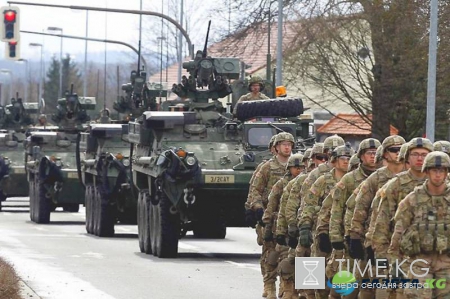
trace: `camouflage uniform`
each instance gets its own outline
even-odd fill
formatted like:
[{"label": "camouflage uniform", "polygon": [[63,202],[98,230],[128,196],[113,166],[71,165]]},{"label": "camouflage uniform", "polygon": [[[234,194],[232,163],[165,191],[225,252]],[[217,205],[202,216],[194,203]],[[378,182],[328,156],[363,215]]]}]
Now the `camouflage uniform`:
[{"label": "camouflage uniform", "polygon": [[[263,214],[262,212],[267,208],[268,200],[267,196],[276,182],[286,174],[286,166],[280,163],[277,157],[275,157],[264,164],[256,175],[250,188],[249,198],[252,202],[248,205],[251,210],[256,211],[257,219],[259,214],[261,218]],[[263,268],[267,269],[266,263],[271,251],[275,250],[275,241],[263,241],[261,259]],[[266,273],[263,274],[264,288],[264,293],[268,293],[268,298],[275,296],[275,282],[267,278]],[[281,133],[277,135],[275,144],[286,140],[294,143],[294,139],[292,135],[288,133]],[[261,221],[262,219],[258,219],[256,220]]]},{"label": "camouflage uniform", "polygon": [[260,92],[264,89],[264,85],[263,82],[261,78],[257,76],[254,77],[252,77],[249,81],[248,89],[251,91],[251,86],[254,84],[258,84],[262,87],[260,87],[260,91],[256,94],[250,92],[240,97],[236,104],[234,108],[233,114],[236,115],[239,104],[246,101],[261,100],[268,99],[270,98]]},{"label": "camouflage uniform", "polygon": [[[352,218],[349,217],[351,222],[349,233],[351,241],[350,253],[354,259],[363,259],[364,255],[362,251],[364,237],[367,231],[369,225],[368,222],[372,212],[370,208],[377,191],[390,179],[395,175],[388,167],[382,167],[369,176],[359,187],[359,191],[355,197],[351,197],[347,206],[350,208],[346,211],[352,211]],[[405,144],[405,140],[399,136],[396,135],[385,138],[381,146],[381,155],[383,155],[388,147]],[[367,249],[367,259],[373,259],[373,252],[371,247]],[[352,252],[353,250],[359,251],[361,252]],[[354,205],[354,209],[352,209],[353,203]],[[350,201],[353,199],[354,203]]]},{"label": "camouflage uniform", "polygon": [[[272,282],[274,283],[279,272],[278,264],[288,256],[288,247],[286,241],[286,235],[284,234],[279,235],[276,231],[278,213],[282,196],[287,197],[289,193],[288,192],[287,187],[294,177],[291,173],[288,173],[273,186],[269,196],[269,201],[262,219],[265,225],[265,241],[273,240],[273,234],[275,231],[277,238],[277,243],[274,251],[271,251],[267,259],[265,281]],[[280,282],[280,294],[287,293],[286,296],[292,297],[294,290],[294,281],[286,280],[281,277]],[[303,154],[295,154],[290,157],[287,166],[287,171],[291,167],[304,167],[303,158]]]},{"label": "camouflage uniform", "polygon": [[[450,223],[450,185],[446,185],[442,193],[438,195],[431,195],[428,190],[428,180],[421,186],[417,187],[400,202],[394,218],[395,226],[388,252],[391,257],[391,263],[395,263],[396,258],[401,261],[403,257],[408,257],[409,262],[416,261],[411,266],[412,272],[407,274],[409,278],[418,278],[419,282],[423,284],[429,279],[437,280],[448,279],[450,272],[450,258],[449,254],[450,248],[448,243],[449,235],[447,228]],[[405,289],[404,292],[407,297],[412,299],[417,298],[423,299],[442,298],[450,298],[450,287],[440,288],[419,288]],[[440,152],[432,152],[426,159],[422,169],[433,168],[450,168],[450,159],[447,154]],[[428,273],[423,277],[416,277],[414,273],[424,274],[424,268],[429,268]]]}]

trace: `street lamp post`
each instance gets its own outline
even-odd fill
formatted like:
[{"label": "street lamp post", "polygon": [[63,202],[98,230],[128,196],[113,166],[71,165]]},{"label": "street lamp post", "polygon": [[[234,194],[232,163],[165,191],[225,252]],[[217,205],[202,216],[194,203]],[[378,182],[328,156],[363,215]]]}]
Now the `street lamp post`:
[{"label": "street lamp post", "polygon": [[2,73],[6,73],[9,74],[10,77],[8,78],[10,79],[9,86],[9,100],[10,98],[10,101],[13,96],[12,95],[12,86],[13,78],[12,71],[8,69],[0,69],[1,74]]},{"label": "street lamp post", "polygon": [[27,102],[28,94],[28,60],[26,59],[22,59],[22,58],[17,61],[25,63],[25,76],[24,89],[24,93],[23,102]]},{"label": "street lamp post", "polygon": [[58,98],[62,96],[62,66],[63,60],[62,62],[63,48],[63,28],[57,27],[48,27],[47,30],[52,31],[61,31],[60,51],[60,56],[59,75],[59,85],[58,94]]},{"label": "street lamp post", "polygon": [[40,77],[39,82],[38,99],[38,107],[41,108],[42,94],[42,86],[43,74],[42,76],[43,68],[43,45],[39,43],[30,43],[29,46],[36,47],[40,47],[40,57],[41,55],[40,62]]}]

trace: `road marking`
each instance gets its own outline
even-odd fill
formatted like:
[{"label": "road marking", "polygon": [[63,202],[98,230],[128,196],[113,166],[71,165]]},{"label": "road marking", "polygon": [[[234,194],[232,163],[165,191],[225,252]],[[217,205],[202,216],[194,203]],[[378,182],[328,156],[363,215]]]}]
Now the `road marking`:
[{"label": "road marking", "polygon": [[260,272],[261,270],[260,266],[258,265],[247,263],[239,263],[231,261],[224,261],[224,262],[235,266],[239,268],[244,268],[254,270]]}]

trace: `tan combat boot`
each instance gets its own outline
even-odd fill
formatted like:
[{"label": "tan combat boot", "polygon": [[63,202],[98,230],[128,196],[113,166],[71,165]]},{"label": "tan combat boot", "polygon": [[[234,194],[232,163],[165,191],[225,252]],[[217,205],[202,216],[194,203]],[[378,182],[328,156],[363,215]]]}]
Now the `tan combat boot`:
[{"label": "tan combat boot", "polygon": [[283,294],[285,290],[285,284],[284,280],[280,279],[279,288],[278,294],[278,298],[282,298]]},{"label": "tan combat boot", "polygon": [[274,282],[265,282],[264,285],[264,292],[268,293],[267,294],[266,298],[269,299],[277,299],[276,293],[276,289],[275,284]]},{"label": "tan combat boot", "polygon": [[291,281],[284,280],[284,291],[281,298],[283,299],[287,299],[298,298],[298,296],[296,292],[295,293],[294,283],[295,282]]}]

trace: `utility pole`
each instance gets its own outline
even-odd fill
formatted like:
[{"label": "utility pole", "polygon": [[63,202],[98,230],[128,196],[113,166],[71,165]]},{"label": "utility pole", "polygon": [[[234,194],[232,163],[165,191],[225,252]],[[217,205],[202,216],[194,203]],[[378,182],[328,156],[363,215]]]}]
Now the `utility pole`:
[{"label": "utility pole", "polygon": [[278,0],[278,19],[277,30],[278,28],[277,37],[277,52],[276,71],[276,86],[282,85],[282,40],[283,14],[283,0]]},{"label": "utility pole", "polygon": [[430,15],[430,22],[429,45],[428,75],[427,94],[427,104],[426,127],[426,136],[430,141],[434,142],[435,134],[435,129],[436,93],[436,73],[437,39],[438,17],[438,0],[431,0],[430,5],[431,12]]},{"label": "utility pole", "polygon": [[[183,44],[182,37],[182,33],[180,32],[179,31],[178,44],[179,51],[178,56],[178,83],[181,83],[182,72],[183,54],[182,48]],[[180,18],[179,22],[181,25],[182,27],[183,22],[184,4],[184,0],[181,0],[180,3]]]}]

